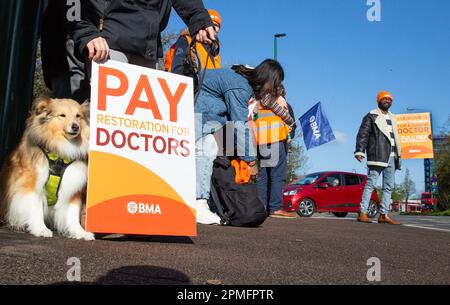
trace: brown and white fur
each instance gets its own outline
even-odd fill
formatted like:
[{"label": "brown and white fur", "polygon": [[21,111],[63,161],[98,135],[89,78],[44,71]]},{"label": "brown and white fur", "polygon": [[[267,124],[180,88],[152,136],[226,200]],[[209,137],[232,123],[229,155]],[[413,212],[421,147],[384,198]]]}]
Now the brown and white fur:
[{"label": "brown and white fur", "polygon": [[[31,113],[27,121],[26,129],[19,144],[6,161],[0,174],[0,218],[14,231],[25,231],[39,237],[52,237],[53,233],[49,227],[64,236],[77,239],[94,240],[94,235],[84,230],[80,223],[80,217],[87,180],[87,161],[89,130],[89,105],[86,101],[82,106],[70,99],[55,99],[43,98],[34,102]],[[58,200],[54,206],[48,207],[45,186],[49,176],[49,163],[41,147],[59,155],[59,157],[74,160],[65,171],[58,193]]]}]

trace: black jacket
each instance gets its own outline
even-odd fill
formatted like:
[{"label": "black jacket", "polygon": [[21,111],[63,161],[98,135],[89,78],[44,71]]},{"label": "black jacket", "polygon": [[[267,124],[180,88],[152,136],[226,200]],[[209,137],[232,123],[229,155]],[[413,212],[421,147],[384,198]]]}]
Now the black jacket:
[{"label": "black jacket", "polygon": [[[366,115],[363,119],[357,136],[356,143],[355,156],[361,156],[366,157],[366,151],[367,153],[367,162],[368,166],[388,167],[389,159],[392,151],[392,147],[390,139],[390,135],[386,121],[379,109],[375,109]],[[394,116],[390,112],[389,115],[393,123],[396,152],[396,169],[400,169],[401,150],[400,141]]]},{"label": "black jacket", "polygon": [[[77,50],[83,55],[87,43],[93,39],[99,37],[105,38],[110,48],[121,52],[138,55],[150,60],[156,60],[163,56],[160,32],[164,30],[168,22],[172,6],[174,7],[178,14],[189,27],[189,31],[193,35],[203,28],[213,26],[210,17],[201,0],[81,0],[81,21],[77,22],[74,27],[73,36]],[[100,24],[103,20],[103,29],[100,31]]]}]

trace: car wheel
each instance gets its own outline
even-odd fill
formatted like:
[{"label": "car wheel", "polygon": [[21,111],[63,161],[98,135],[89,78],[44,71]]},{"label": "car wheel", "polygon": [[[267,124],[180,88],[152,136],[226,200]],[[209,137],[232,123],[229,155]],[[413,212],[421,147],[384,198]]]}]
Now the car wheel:
[{"label": "car wheel", "polygon": [[378,213],[378,206],[375,201],[371,200],[369,203],[368,211],[367,216],[370,218],[375,218]]},{"label": "car wheel", "polygon": [[346,217],[348,213],[346,212],[333,212],[333,214],[337,217],[341,218]]},{"label": "car wheel", "polygon": [[310,217],[314,214],[316,210],[315,203],[310,199],[305,198],[300,202],[298,207],[297,214],[302,217]]}]

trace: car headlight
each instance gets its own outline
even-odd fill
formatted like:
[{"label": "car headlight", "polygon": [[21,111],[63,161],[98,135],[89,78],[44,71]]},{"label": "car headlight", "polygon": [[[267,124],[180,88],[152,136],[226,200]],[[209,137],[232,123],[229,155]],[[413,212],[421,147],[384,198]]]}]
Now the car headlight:
[{"label": "car headlight", "polygon": [[288,196],[296,195],[298,193],[298,189],[293,190],[289,191],[283,193],[283,195]]}]

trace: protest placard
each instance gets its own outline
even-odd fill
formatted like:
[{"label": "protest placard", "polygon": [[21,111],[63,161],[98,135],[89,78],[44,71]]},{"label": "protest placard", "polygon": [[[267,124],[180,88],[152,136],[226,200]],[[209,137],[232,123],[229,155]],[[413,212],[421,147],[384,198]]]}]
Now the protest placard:
[{"label": "protest placard", "polygon": [[195,151],[193,87],[191,78],[110,60],[100,65],[93,63],[91,86],[90,142],[86,229],[91,232],[154,235],[196,236],[195,210],[192,206],[195,201]]}]

